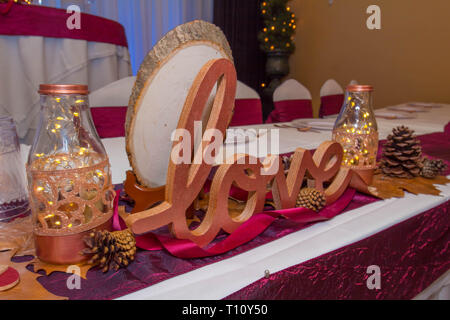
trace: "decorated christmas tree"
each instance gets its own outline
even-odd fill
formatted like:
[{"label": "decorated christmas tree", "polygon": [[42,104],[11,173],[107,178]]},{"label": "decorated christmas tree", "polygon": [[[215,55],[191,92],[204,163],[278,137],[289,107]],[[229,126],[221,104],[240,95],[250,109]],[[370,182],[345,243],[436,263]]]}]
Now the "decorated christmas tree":
[{"label": "decorated christmas tree", "polygon": [[2,7],[4,8],[0,8],[0,13],[1,15],[5,15],[9,13],[14,4],[32,4],[33,0],[0,0],[0,4],[5,4],[7,5]]},{"label": "decorated christmas tree", "polygon": [[263,0],[261,3],[261,14],[264,20],[264,29],[259,33],[258,37],[261,44],[261,48],[264,52],[281,51],[292,53],[295,49],[294,36],[296,28],[296,23],[297,19],[291,8],[288,4],[289,0]]},{"label": "decorated christmas tree", "polygon": [[30,4],[34,1],[32,0],[0,0],[0,3],[13,3],[26,4]]}]

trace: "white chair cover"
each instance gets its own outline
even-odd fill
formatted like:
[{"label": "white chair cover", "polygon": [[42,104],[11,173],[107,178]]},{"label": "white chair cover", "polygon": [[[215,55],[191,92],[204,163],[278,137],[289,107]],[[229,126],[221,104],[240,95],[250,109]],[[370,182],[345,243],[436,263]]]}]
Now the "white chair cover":
[{"label": "white chair cover", "polygon": [[252,88],[240,81],[237,81],[237,88],[236,95],[236,99],[260,99],[260,97],[258,93]]},{"label": "white chair cover", "polygon": [[335,95],[344,94],[344,91],[342,87],[334,79],[330,79],[325,82],[320,91],[320,95],[321,97]]},{"label": "white chair cover", "polygon": [[312,100],[312,97],[310,91],[298,81],[294,79],[289,79],[281,85],[274,91],[273,100],[275,102],[289,100]]},{"label": "white chair cover", "polygon": [[90,107],[105,107],[128,106],[129,100],[136,79],[135,75],[130,77],[127,77],[114,82],[93,92],[89,96]]}]

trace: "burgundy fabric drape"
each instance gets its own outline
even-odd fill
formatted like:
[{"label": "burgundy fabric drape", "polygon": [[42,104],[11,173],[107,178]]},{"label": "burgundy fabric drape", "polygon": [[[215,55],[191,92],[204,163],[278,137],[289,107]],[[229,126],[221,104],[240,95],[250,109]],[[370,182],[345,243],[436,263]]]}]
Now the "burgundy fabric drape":
[{"label": "burgundy fabric drape", "polygon": [[339,114],[343,104],[345,97],[342,93],[337,95],[333,95],[325,96],[321,97],[321,104],[319,113],[319,117],[322,118],[325,116]]},{"label": "burgundy fabric drape", "polygon": [[9,4],[0,4],[0,12],[6,11],[0,17],[0,34],[14,36],[37,36],[57,38],[63,38],[108,43],[126,47],[128,46],[124,27],[117,22],[85,13],[81,13],[81,23],[82,25],[80,29],[69,29],[67,26],[67,20],[72,15],[64,10],[42,6],[13,4],[11,8],[6,12]]}]

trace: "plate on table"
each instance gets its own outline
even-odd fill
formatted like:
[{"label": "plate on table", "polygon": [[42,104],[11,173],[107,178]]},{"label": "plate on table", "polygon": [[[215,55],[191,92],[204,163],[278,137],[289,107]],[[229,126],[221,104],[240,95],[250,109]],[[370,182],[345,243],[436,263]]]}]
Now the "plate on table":
[{"label": "plate on table", "polygon": [[438,104],[432,103],[428,103],[414,102],[412,103],[408,103],[408,107],[409,106],[417,108],[423,108],[427,109],[436,108],[441,108],[442,106]]},{"label": "plate on table", "polygon": [[[173,143],[171,139],[173,132],[177,129],[180,118],[189,90],[202,67],[211,60],[224,58],[233,61],[232,54],[228,41],[222,31],[213,24],[203,21],[194,21],[177,27],[165,35],[153,48],[148,54],[141,65],[131,95],[127,113],[126,128],[126,148],[130,164],[140,184],[149,188],[156,188],[166,185],[168,167]],[[204,132],[209,118],[215,95],[216,89],[213,89],[202,116],[203,128]],[[199,126],[195,134],[201,138],[202,133]],[[200,142],[196,139],[195,144]]]},{"label": "plate on table", "polygon": [[406,114],[393,112],[377,111],[375,113],[376,118],[381,118],[390,120],[397,119],[414,119],[417,117],[415,117],[410,114]]},{"label": "plate on table", "polygon": [[298,119],[291,122],[291,125],[297,128],[302,128],[309,127],[313,129],[328,131],[332,131],[334,127],[335,121],[335,119],[312,119],[308,120],[302,119]]},{"label": "plate on table", "polygon": [[257,130],[248,129],[244,129],[240,130],[232,129],[233,130],[227,132],[227,136],[226,139],[224,143],[227,144],[236,144],[249,143],[254,141],[265,135],[268,131],[262,131],[264,132],[260,134]]},{"label": "plate on table", "polygon": [[399,106],[388,107],[389,110],[407,112],[413,113],[418,112],[428,112],[425,108],[421,107],[406,105],[403,105]]}]

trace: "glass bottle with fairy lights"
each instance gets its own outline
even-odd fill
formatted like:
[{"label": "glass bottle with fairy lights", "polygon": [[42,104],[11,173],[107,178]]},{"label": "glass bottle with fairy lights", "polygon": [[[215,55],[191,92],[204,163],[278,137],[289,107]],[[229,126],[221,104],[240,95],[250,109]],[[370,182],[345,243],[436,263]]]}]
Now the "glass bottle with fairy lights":
[{"label": "glass bottle with fairy lights", "polygon": [[372,101],[373,87],[368,85],[349,85],[346,90],[346,95],[344,104],[336,121],[333,132],[333,140],[341,144],[344,151],[343,166],[347,166],[359,172],[363,179],[368,183],[370,182],[376,167],[376,161],[379,137],[377,124],[374,112],[372,106]]},{"label": "glass bottle with fairy lights", "polygon": [[81,85],[40,85],[41,103],[40,120],[34,143],[31,149],[27,165],[31,209],[33,214],[35,243],[37,256],[43,261],[56,264],[76,263],[87,259],[79,253],[84,248],[83,237],[93,229],[110,229],[114,194],[110,176],[110,164],[104,148],[93,124],[88,103],[88,87]]}]

